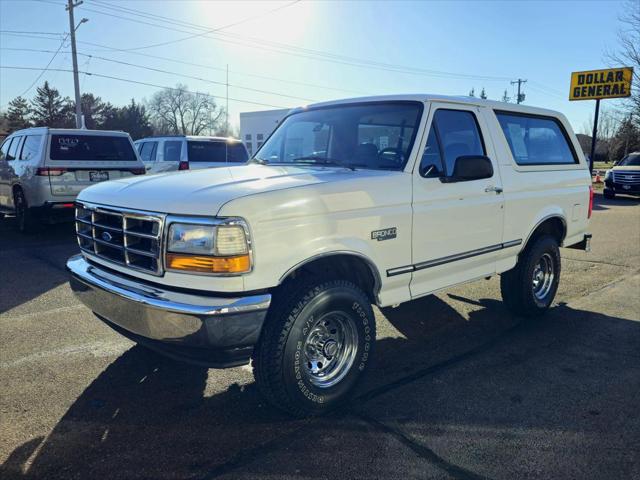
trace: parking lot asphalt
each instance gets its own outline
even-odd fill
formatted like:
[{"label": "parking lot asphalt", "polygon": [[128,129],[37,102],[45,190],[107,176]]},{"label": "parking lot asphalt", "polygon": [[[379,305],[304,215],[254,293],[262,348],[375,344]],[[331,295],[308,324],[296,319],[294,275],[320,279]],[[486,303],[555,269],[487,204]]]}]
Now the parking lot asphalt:
[{"label": "parking lot asphalt", "polygon": [[591,228],[594,236],[592,253],[562,249],[563,271],[555,305],[544,318],[529,322],[510,316],[500,301],[498,278],[460,286],[395,308],[377,310],[378,330],[376,360],[353,400],[343,409],[321,419],[294,420],[266,405],[258,394],[249,367],[212,371],[179,364],[138,347],[99,322],[69,291],[64,261],[77,251],[71,225],[57,225],[31,237],[15,233],[12,219],[0,220],[0,478],[146,479],[403,478],[509,479],[518,478],[640,478],[640,201],[628,198],[606,200],[598,195]]}]

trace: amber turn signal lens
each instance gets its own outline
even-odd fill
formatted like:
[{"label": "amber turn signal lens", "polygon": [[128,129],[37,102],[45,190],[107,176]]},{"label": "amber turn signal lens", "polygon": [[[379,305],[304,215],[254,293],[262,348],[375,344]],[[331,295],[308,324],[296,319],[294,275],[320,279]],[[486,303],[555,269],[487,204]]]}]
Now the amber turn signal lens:
[{"label": "amber turn signal lens", "polygon": [[181,270],[194,272],[211,273],[247,273],[250,269],[250,260],[249,255],[232,256],[228,257],[198,256],[181,254],[167,253],[166,260],[167,268],[175,270]]}]

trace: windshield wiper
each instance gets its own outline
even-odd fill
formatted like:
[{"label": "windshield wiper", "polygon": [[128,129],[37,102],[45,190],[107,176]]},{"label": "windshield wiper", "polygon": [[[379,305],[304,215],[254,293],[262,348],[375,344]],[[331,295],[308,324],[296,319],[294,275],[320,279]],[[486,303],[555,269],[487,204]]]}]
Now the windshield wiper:
[{"label": "windshield wiper", "polygon": [[350,169],[350,170],[354,171],[356,170],[355,166],[343,163],[342,161],[336,159],[325,157],[311,155],[309,156],[305,156],[294,158],[290,163],[317,163],[323,165],[330,165],[337,166]]},{"label": "windshield wiper", "polygon": [[256,163],[262,165],[266,165],[269,163],[268,160],[263,159],[256,157],[254,157],[250,159],[250,163]]}]

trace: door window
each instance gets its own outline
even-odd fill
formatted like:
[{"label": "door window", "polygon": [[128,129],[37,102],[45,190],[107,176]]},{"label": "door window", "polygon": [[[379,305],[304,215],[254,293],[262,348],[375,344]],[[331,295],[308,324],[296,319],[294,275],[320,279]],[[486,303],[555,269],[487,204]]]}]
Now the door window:
[{"label": "door window", "polygon": [[475,115],[471,112],[462,110],[439,109],[435,113],[433,120],[437,130],[437,134],[439,138],[441,152],[445,162],[445,166],[447,175],[451,175],[453,171],[455,161],[459,156],[472,155],[485,155],[485,150],[483,141]]},{"label": "door window", "polygon": [[10,139],[5,140],[0,148],[0,160],[3,160],[8,159],[8,154],[13,138],[8,138]]},{"label": "door window", "polygon": [[18,137],[14,137],[13,141],[10,147],[8,152],[7,159],[9,161],[14,160],[18,157],[19,147],[21,147],[23,138],[22,136]]},{"label": "door window", "polygon": [[424,150],[419,169],[420,175],[426,178],[440,177],[440,176],[444,175],[443,162],[435,126],[435,123],[430,129],[426,145]]},{"label": "door window", "polygon": [[181,157],[182,141],[165,141],[163,149],[163,157],[164,161],[173,162],[179,162]]},{"label": "door window", "polygon": [[42,140],[42,135],[27,135],[20,156],[20,160],[30,160],[38,155],[40,147]]},{"label": "door window", "polygon": [[140,150],[140,155],[143,162],[154,162],[156,159],[156,154],[157,142],[144,142]]}]

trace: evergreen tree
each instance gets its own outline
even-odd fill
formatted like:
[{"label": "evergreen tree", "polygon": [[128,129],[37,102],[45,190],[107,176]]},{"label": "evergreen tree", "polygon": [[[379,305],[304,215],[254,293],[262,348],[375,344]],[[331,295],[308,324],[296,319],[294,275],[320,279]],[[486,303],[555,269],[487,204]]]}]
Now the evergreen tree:
[{"label": "evergreen tree", "polygon": [[30,127],[29,115],[30,111],[29,105],[26,99],[20,96],[18,96],[9,103],[7,113],[6,112],[7,126],[9,131],[13,131]]},{"label": "evergreen tree", "polygon": [[487,97],[484,87],[483,87],[480,94],[480,98],[483,99],[487,99]]},{"label": "evergreen tree", "polygon": [[150,119],[144,106],[136,102],[133,98],[129,105],[119,108],[113,108],[107,112],[102,128],[112,130],[122,130],[128,132],[134,140],[152,135],[153,129],[150,123]]},{"label": "evergreen tree", "polygon": [[62,127],[70,127],[74,125],[73,116],[73,105],[71,105],[68,98],[63,98],[57,89],[50,87],[46,80],[42,87],[38,87],[36,95],[31,102],[32,108],[32,119],[35,126]]}]

